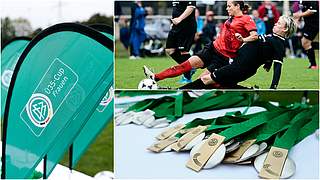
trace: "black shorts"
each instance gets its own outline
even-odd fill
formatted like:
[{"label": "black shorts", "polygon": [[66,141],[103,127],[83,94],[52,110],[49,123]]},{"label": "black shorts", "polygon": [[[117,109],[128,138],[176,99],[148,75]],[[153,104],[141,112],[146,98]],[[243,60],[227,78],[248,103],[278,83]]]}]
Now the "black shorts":
[{"label": "black shorts", "polygon": [[315,24],[315,25],[308,24],[306,23],[302,31],[303,31],[303,36],[307,39],[313,41],[319,32],[319,28],[318,25]]},{"label": "black shorts", "polygon": [[178,49],[181,51],[189,51],[194,41],[194,37],[196,32],[196,26],[186,27],[186,28],[174,26],[170,31],[168,35],[168,37],[166,41],[166,48],[169,49]]},{"label": "black shorts", "polygon": [[204,65],[203,69],[204,68],[208,68],[208,70],[213,69],[211,70],[217,69],[229,64],[229,59],[217,52],[217,51],[213,45],[213,44],[212,40],[211,42],[205,45],[203,49],[196,53],[194,54],[197,56],[203,61]]},{"label": "black shorts", "polygon": [[224,86],[231,86],[237,84],[237,83],[245,80],[254,75],[259,67],[264,63],[259,56],[259,48],[257,42],[250,42],[252,43],[248,43],[244,46],[238,51],[238,57],[234,58],[232,63],[221,68],[212,71],[212,69],[208,70],[213,74],[211,76],[214,81]]}]

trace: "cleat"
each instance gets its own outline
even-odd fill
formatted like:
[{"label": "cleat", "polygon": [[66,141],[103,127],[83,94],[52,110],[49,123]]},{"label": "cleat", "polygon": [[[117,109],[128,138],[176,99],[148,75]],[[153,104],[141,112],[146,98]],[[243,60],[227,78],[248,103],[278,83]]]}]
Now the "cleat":
[{"label": "cleat", "polygon": [[182,76],[181,80],[179,80],[180,85],[181,84],[185,84],[190,83],[192,82],[191,78],[190,80],[186,78],[183,76]]},{"label": "cleat", "polygon": [[318,69],[320,67],[316,66],[309,66],[308,69]]},{"label": "cleat", "polygon": [[155,81],[155,76],[153,72],[147,67],[144,65],[143,67],[144,73],[146,77]]}]

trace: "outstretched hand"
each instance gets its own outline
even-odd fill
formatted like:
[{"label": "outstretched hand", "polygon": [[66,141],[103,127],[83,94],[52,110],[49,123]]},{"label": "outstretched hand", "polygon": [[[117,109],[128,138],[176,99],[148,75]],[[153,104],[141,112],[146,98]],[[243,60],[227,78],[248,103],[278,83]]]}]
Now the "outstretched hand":
[{"label": "outstretched hand", "polygon": [[238,33],[235,33],[235,37],[240,41],[243,42],[244,41],[242,35]]}]

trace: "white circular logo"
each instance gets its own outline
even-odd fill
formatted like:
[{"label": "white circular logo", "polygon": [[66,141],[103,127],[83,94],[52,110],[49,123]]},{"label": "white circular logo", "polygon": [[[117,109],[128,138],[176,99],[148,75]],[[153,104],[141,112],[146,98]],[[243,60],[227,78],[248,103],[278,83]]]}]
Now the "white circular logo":
[{"label": "white circular logo", "polygon": [[32,95],[28,102],[26,106],[26,109],[28,116],[32,123],[38,127],[45,127],[49,123],[53,116],[53,109],[52,104],[50,100],[46,95],[39,93],[34,93],[36,94],[32,94]]},{"label": "white circular logo", "polygon": [[111,86],[109,90],[106,94],[107,95],[105,95],[100,103],[100,105],[105,106],[107,106],[111,101],[114,95],[113,90],[113,89]]},{"label": "white circular logo", "polygon": [[9,87],[10,83],[13,73],[13,71],[11,70],[4,70],[4,71],[1,77],[1,81],[4,87],[5,86],[7,88]]}]

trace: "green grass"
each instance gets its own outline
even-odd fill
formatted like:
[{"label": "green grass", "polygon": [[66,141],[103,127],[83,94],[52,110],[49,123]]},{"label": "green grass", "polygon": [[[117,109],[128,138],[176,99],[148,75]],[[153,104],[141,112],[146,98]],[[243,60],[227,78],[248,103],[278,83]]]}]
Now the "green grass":
[{"label": "green grass", "polygon": [[[75,169],[76,170],[84,173],[88,175],[93,176],[98,172],[105,170],[114,172],[113,163],[113,153],[114,155],[113,146],[114,142],[113,141],[113,134],[114,136],[113,127],[113,122],[111,121],[107,126],[101,133],[94,142],[95,143],[91,144],[86,153],[82,156]],[[61,164],[68,167],[68,154],[66,154],[61,162]]]},{"label": "green grass", "polygon": [[[142,68],[144,64],[153,69],[154,72],[158,72],[162,70],[167,67],[169,67],[175,65],[174,61],[167,58],[161,57],[159,58],[148,58],[137,60],[129,60],[126,58],[122,58],[116,59],[115,87],[118,89],[136,89],[140,81],[145,78]],[[172,78],[164,80],[158,83],[159,86],[164,87],[178,87],[182,85],[177,83],[177,81],[179,81],[181,77],[175,77],[177,78]],[[200,75],[201,70],[198,70],[194,76],[196,76],[195,77]]]},{"label": "green grass", "polygon": [[[156,72],[163,70],[176,64],[171,58],[167,57],[157,57],[153,58],[147,57],[142,59],[136,60],[129,60],[126,51],[124,51],[122,46],[116,43],[115,75],[115,83],[117,89],[136,89],[140,81],[145,78],[142,68],[145,64]],[[307,59],[300,59],[285,59],[282,69],[282,73],[278,89],[318,89],[319,85],[319,70],[310,70],[306,68],[310,65]],[[256,85],[261,89],[268,89],[271,83],[272,78],[273,74],[272,69],[268,73],[261,67],[258,71],[254,76],[238,84],[248,87],[252,87]],[[177,88],[181,86],[178,82],[181,77],[177,77],[164,80],[158,83],[162,87],[168,87]],[[200,74],[204,70],[198,69],[196,73],[193,77],[194,81]]]}]

